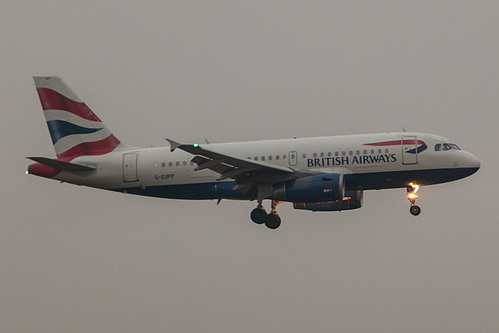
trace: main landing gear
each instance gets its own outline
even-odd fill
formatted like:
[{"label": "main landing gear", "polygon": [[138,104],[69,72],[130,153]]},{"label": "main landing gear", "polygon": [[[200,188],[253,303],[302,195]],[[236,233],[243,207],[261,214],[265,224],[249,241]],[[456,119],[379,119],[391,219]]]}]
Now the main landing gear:
[{"label": "main landing gear", "polygon": [[257,193],[257,200],[258,204],[256,208],[252,211],[250,216],[252,221],[258,224],[265,224],[268,228],[273,229],[277,229],[281,223],[281,219],[276,211],[277,205],[282,202],[274,200],[271,201],[271,212],[267,214],[262,204],[264,199],[271,197],[272,192],[272,188],[270,184],[262,184],[258,186]]},{"label": "main landing gear", "polygon": [[415,183],[410,183],[407,189],[408,200],[410,201],[411,205],[410,209],[410,213],[414,216],[418,216],[421,212],[421,208],[415,204],[416,198],[418,197],[415,193],[419,190],[419,186]]},{"label": "main landing gear", "polygon": [[277,229],[281,224],[281,219],[276,211],[277,205],[281,202],[272,200],[272,207],[271,212],[267,214],[260,201],[258,205],[251,213],[251,220],[258,224],[265,224],[268,228],[273,229]]}]

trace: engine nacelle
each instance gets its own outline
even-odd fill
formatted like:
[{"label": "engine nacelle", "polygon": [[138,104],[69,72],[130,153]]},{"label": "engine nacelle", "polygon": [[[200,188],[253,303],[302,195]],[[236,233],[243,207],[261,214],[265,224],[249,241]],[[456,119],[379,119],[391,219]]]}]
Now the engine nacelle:
[{"label": "engine nacelle", "polygon": [[333,173],[329,174],[321,174],[308,176],[277,184],[273,186],[272,195],[272,199],[279,201],[296,202],[306,202],[308,203],[330,201],[336,201],[343,197],[344,187],[343,174]]},{"label": "engine nacelle", "polygon": [[356,209],[361,207],[363,202],[363,191],[360,190],[356,191],[350,191],[346,192],[342,200],[321,202],[305,203],[294,203],[292,208],[296,209],[316,211],[334,211],[349,210]]}]

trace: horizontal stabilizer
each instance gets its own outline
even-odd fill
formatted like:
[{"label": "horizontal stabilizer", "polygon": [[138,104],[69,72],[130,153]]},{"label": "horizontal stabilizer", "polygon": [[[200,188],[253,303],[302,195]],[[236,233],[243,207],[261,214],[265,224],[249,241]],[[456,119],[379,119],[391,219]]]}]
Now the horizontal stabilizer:
[{"label": "horizontal stabilizer", "polygon": [[76,172],[93,171],[97,169],[95,167],[78,164],[73,163],[65,162],[58,160],[42,157],[27,157],[27,158],[44,165],[52,167],[57,167],[63,170],[72,172]]}]

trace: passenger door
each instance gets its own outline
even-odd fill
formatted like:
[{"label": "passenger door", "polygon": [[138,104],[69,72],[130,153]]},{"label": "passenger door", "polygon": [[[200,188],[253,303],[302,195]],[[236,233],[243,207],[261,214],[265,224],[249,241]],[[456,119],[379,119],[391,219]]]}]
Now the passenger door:
[{"label": "passenger door", "polygon": [[406,165],[410,165],[417,164],[418,162],[417,136],[404,136],[401,141],[402,149],[402,164]]}]

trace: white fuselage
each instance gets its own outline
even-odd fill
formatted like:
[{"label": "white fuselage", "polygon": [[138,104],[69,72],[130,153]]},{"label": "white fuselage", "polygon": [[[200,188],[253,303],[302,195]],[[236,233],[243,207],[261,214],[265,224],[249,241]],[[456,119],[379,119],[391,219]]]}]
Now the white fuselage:
[{"label": "white fuselage", "polygon": [[[475,172],[479,166],[478,159],[468,152],[454,149],[435,151],[435,145],[450,142],[442,137],[429,134],[402,132],[391,133],[293,139],[211,144],[202,144],[203,147],[223,154],[299,170],[306,170],[319,173],[340,173],[346,175],[348,189],[371,189],[407,187],[409,182],[416,181],[423,185],[441,183],[465,177]],[[95,172],[76,174],[64,171],[53,178],[66,182],[100,188],[161,197],[184,198],[184,195],[176,195],[178,188],[168,195],[170,186],[191,186],[231,182],[227,179],[219,181],[220,175],[208,169],[195,171],[196,164],[191,161],[194,155],[180,150],[170,151],[169,147],[155,148],[130,149],[116,151],[100,156],[85,156],[77,158],[71,162],[97,167]],[[213,195],[187,196],[193,199],[204,199],[220,197],[220,195]],[[404,145],[404,141],[413,141],[415,146]],[[162,188],[162,190],[149,193],[148,189]],[[422,141],[426,147],[421,151],[417,151],[423,147]]]}]

